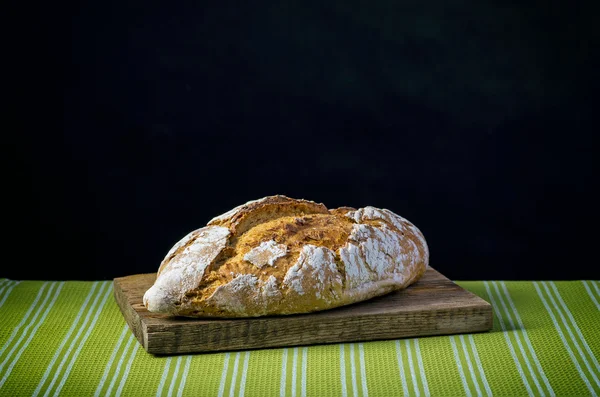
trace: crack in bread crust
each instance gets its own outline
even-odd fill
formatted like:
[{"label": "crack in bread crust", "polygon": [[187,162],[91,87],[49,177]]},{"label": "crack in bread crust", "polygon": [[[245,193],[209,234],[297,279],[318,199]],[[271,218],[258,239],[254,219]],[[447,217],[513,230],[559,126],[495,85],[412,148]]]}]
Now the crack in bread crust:
[{"label": "crack in bread crust", "polygon": [[224,218],[216,217],[207,224],[228,227],[232,234],[232,239],[234,240],[255,226],[279,218],[289,216],[300,216],[312,214],[323,214],[328,213],[327,208],[322,204],[306,200],[298,200],[289,198],[281,195],[267,197],[261,200],[252,201],[242,206],[235,212],[229,216]]}]

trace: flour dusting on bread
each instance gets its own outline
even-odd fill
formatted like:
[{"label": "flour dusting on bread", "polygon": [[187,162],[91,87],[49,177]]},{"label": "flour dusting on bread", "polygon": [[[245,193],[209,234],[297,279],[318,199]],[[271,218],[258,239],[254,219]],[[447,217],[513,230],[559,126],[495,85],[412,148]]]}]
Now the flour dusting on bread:
[{"label": "flour dusting on bread", "polygon": [[283,284],[290,287],[294,292],[300,295],[304,295],[306,291],[313,290],[316,298],[329,302],[338,296],[338,291],[342,285],[342,279],[335,262],[336,255],[332,250],[322,247],[308,244],[303,246],[302,250],[298,259],[294,265],[287,272],[283,280]]},{"label": "flour dusting on bread", "polygon": [[267,266],[273,266],[276,259],[285,256],[287,253],[287,246],[283,244],[277,244],[273,239],[262,243],[258,247],[254,248],[244,255],[244,260],[245,260],[260,268]]},{"label": "flour dusting on bread", "polygon": [[226,246],[228,237],[230,233],[227,228],[216,226],[209,226],[197,230],[187,235],[174,246],[161,264],[156,282],[145,294],[143,300],[145,306],[151,311],[162,312],[172,310],[186,292],[196,288],[200,282],[206,269]]}]

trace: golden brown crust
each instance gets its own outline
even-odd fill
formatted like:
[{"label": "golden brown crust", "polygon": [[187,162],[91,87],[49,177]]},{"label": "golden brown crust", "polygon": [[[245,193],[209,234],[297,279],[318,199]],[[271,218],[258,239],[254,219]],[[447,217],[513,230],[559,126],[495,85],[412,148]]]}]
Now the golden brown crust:
[{"label": "golden brown crust", "polygon": [[[206,227],[191,233],[172,248],[161,265],[155,287],[147,292],[144,301],[148,309],[184,316],[207,316],[240,317],[300,313],[322,310],[360,301],[408,286],[420,278],[425,271],[429,257],[428,248],[420,231],[406,220],[389,211],[368,207],[357,210],[351,206],[329,210],[322,204],[280,196],[270,196],[238,207],[210,221]],[[211,250],[206,263],[199,266],[188,263],[190,252],[205,252],[214,246],[213,239],[219,243],[218,252]],[[201,269],[198,280],[192,288],[183,275],[191,272],[188,268]]]},{"label": "golden brown crust", "polygon": [[334,209],[330,209],[329,212],[329,213],[334,215],[345,216],[348,212],[355,211],[356,211],[356,208],[344,206],[343,207],[339,207]]}]

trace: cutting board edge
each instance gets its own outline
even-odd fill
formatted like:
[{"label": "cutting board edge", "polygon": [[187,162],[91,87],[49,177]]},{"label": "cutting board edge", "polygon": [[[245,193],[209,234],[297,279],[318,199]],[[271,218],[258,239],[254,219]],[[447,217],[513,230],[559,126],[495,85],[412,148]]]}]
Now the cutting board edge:
[{"label": "cutting board edge", "polygon": [[120,277],[113,280],[113,294],[116,302],[130,330],[145,350],[148,351],[148,343],[147,324],[145,324],[144,318],[138,313],[128,301],[128,299],[120,284],[120,279],[124,279],[126,277]]},{"label": "cutting board edge", "polygon": [[[177,324],[167,324],[167,327],[179,328],[187,342],[174,347],[172,341],[181,339],[172,332],[167,331],[163,333],[166,338],[171,338],[171,346],[156,338],[161,332],[160,328],[166,326],[155,323],[158,319],[146,316],[135,310],[134,304],[123,288],[123,284],[132,279],[141,277],[152,278],[156,273],[146,273],[114,278],[113,282],[115,299],[131,331],[149,354],[164,355],[190,353],[206,353],[226,351],[278,348],[282,347],[382,340],[413,337],[444,335],[479,332],[485,332],[493,329],[493,316],[492,305],[484,299],[453,282],[435,269],[431,269],[437,289],[441,277],[448,289],[456,290],[469,303],[457,308],[448,307],[437,310],[437,315],[442,315],[464,317],[467,312],[471,318],[471,323],[462,327],[421,330],[417,332],[402,330],[384,332],[365,336],[350,333],[343,337],[338,336],[334,339],[321,337],[306,338],[297,343],[292,343],[288,341],[279,341],[256,343],[239,343],[239,338],[233,342],[202,345],[189,343],[190,336],[201,330],[210,328],[210,324],[196,324],[192,327],[197,329],[191,333],[185,330],[185,323]],[[359,325],[363,322],[368,323],[369,317],[385,321],[388,314],[395,320],[411,315],[411,311],[405,311],[401,313],[387,313],[363,314],[352,320],[354,325]],[[237,319],[252,322],[257,318]],[[281,328],[285,330],[285,326],[276,325],[273,329]],[[478,324],[472,323],[479,316]],[[305,315],[297,315],[287,318],[301,317]],[[345,320],[342,315],[341,321]]]},{"label": "cutting board edge", "polygon": [[[145,348],[149,353],[157,355],[167,355],[189,353],[214,353],[232,351],[266,349],[301,346],[326,345],[340,343],[347,343],[390,340],[417,337],[425,337],[472,333],[478,333],[489,332],[493,327],[493,314],[491,305],[485,306],[473,306],[474,310],[471,314],[471,319],[479,319],[478,325],[474,326],[472,321],[469,325],[442,328],[416,332],[400,329],[388,328],[387,332],[362,336],[358,333],[351,332],[342,337],[338,336],[332,338],[325,336],[308,338],[298,343],[292,343],[276,340],[263,342],[258,344],[238,343],[234,340],[215,344],[200,344],[190,345],[183,349],[174,349],[166,353],[163,345],[160,341],[158,327],[149,327],[147,336],[147,344]],[[452,315],[462,311],[458,309],[448,309],[450,310],[432,311],[431,314],[445,314]],[[384,317],[378,315],[368,316],[361,317],[372,317],[372,320],[387,321]],[[198,334],[206,331],[207,326],[200,326],[197,330]],[[355,326],[360,324],[362,319],[354,319]],[[400,319],[396,315],[395,320]]]}]

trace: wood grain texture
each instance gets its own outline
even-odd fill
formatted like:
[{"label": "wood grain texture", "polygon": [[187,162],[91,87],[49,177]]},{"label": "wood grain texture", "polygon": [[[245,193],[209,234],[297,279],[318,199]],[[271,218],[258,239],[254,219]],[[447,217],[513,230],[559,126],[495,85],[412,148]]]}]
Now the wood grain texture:
[{"label": "wood grain texture", "polygon": [[148,312],[142,302],[143,293],[153,284],[156,277],[155,273],[133,275],[114,279],[114,292],[116,301],[133,333],[148,352],[154,354],[175,354],[226,351],[291,346],[390,339],[410,337],[489,331],[492,327],[492,308],[489,303],[454,283],[430,267],[420,281],[407,288],[381,297],[339,308],[308,314],[240,319],[197,319],[176,317]]}]

